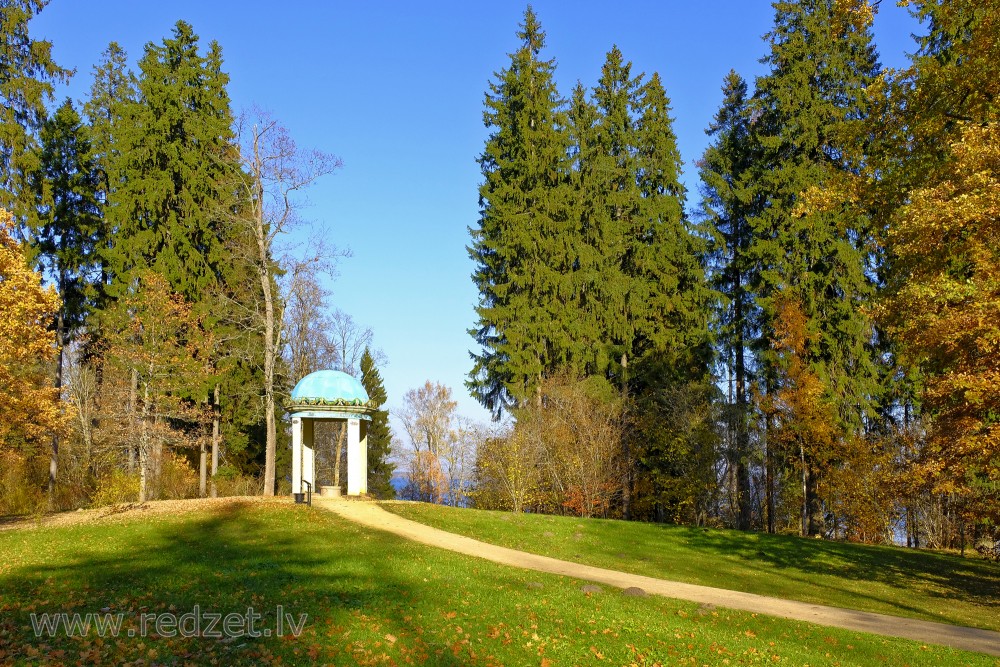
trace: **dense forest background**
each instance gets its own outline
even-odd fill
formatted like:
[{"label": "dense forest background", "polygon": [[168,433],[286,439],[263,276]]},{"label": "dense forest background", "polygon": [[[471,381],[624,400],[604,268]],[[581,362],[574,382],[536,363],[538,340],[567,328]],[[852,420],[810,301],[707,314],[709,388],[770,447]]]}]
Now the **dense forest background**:
[{"label": "dense forest background", "polygon": [[[296,379],[321,368],[336,368],[361,378],[374,402],[376,427],[368,441],[373,492],[391,495],[386,398],[377,364],[385,361],[370,332],[345,313],[331,310],[320,278],[345,252],[316,241],[305,259],[287,252],[281,238],[298,223],[299,193],[341,166],[337,157],[299,148],[280,123],[261,110],[232,113],[220,45],[202,46],[191,25],[180,20],[163,42],[147,44],[134,72],[127,67],[127,54],[112,42],[94,69],[90,94],[79,108],[71,99],[50,108],[53,86],[71,74],[51,60],[51,45],[28,36],[29,20],[47,4],[36,0],[1,1],[0,156],[3,177],[0,205],[9,211],[2,230],[7,256],[1,285],[3,318],[13,329],[3,342],[0,513],[195,495],[276,492],[290,468],[283,403]],[[56,307],[22,311],[26,290]],[[321,464],[335,470],[340,462],[323,460]]]},{"label": "dense forest background", "polygon": [[480,301],[474,335],[481,347],[467,385],[487,408],[517,418],[510,432],[479,449],[475,501],[483,506],[695,523],[912,545],[955,546],[996,536],[1000,494],[998,394],[998,122],[997,6],[960,1],[908,3],[926,29],[910,66],[900,72],[881,69],[871,37],[873,6],[858,0],[775,2],[766,73],[749,83],[733,70],[721,83],[720,105],[707,132],[712,142],[699,161],[700,193],[684,191],[667,93],[658,75],[635,76],[625,55],[612,47],[596,85],[558,92],[539,19],[528,9],[518,35],[522,43],[487,91],[485,121],[491,132],[481,157],[480,222],[470,230]]},{"label": "dense forest background", "polygon": [[733,70],[721,83],[718,111],[706,131],[712,143],[698,161],[700,192],[685,191],[668,92],[658,74],[639,75],[617,46],[609,50],[598,81],[559,92],[541,23],[529,6],[517,33],[519,45],[485,91],[480,217],[469,229],[479,299],[469,390],[498,420],[479,425],[457,416],[450,388],[430,383],[408,392],[397,416],[407,440],[391,434],[372,332],[330,308],[319,275],[332,269],[345,249],[316,245],[305,259],[287,251],[281,239],[298,221],[297,194],[340,167],[337,157],[299,148],[278,122],[262,111],[232,112],[220,45],[204,46],[183,20],[159,44],[148,43],[135,72],[114,42],[95,68],[90,94],[82,103],[52,101],[53,86],[70,75],[27,30],[44,1],[1,0],[0,204],[3,208],[0,365],[0,513],[202,494],[279,492],[289,466],[282,403],[294,380],[320,368],[337,368],[361,378],[379,409],[376,436],[369,438],[370,486],[379,497],[393,495],[394,463],[407,472],[395,485],[405,497],[481,507],[714,525],[916,546],[951,547],[997,539],[1000,516],[1000,213],[998,112],[999,6],[962,0],[910,2],[924,30],[909,68],[882,69],[872,41],[872,6],[861,0],[776,1],[765,74],[749,82]]}]

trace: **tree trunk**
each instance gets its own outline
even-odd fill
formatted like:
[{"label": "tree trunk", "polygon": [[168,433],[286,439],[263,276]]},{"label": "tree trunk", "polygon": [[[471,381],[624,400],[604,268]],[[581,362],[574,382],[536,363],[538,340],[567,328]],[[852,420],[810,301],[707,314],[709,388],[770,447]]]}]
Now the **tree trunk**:
[{"label": "tree trunk", "polygon": [[148,421],[148,391],[147,391],[143,409],[143,413],[141,421],[141,435],[139,445],[140,488],[139,495],[139,502],[142,503],[148,499],[149,493],[149,454]]},{"label": "tree trunk", "polygon": [[275,405],[273,389],[273,364],[266,364],[265,377],[266,444],[264,481],[263,496],[275,496],[276,474],[276,440]]},{"label": "tree trunk", "polygon": [[[58,350],[55,380],[54,384],[59,396],[61,396],[63,374],[65,327],[64,311],[60,308],[57,318],[57,336]],[[49,469],[48,492],[48,503],[50,511],[55,509],[55,489],[58,470],[59,436],[53,434]]]},{"label": "tree trunk", "polygon": [[138,372],[134,369],[130,370],[128,405],[129,434],[131,441],[127,447],[128,451],[128,458],[129,472],[134,473],[137,464],[141,467],[142,463],[142,457],[138,450],[141,446],[138,440],[138,432],[136,415],[137,411]]},{"label": "tree trunk", "polygon": [[800,536],[806,536],[809,534],[808,517],[808,477],[805,457],[804,446],[800,445],[801,486],[802,495],[802,499],[800,523]]},{"label": "tree trunk", "polygon": [[[626,521],[631,519],[630,513],[632,496],[631,492],[633,483],[630,440],[627,436],[622,439],[624,461],[625,469],[623,491],[623,517]],[[622,370],[622,387],[623,407],[624,411],[628,409],[628,361],[627,354],[623,353],[621,360]]]},{"label": "tree trunk", "polygon": [[810,537],[821,535],[824,525],[824,517],[818,491],[818,476],[805,455],[804,448],[800,446],[803,480],[803,534]]},{"label": "tree trunk", "polygon": [[[204,498],[207,494],[207,488],[208,446],[202,437],[200,440],[199,465],[199,497]],[[210,400],[206,397],[206,404]]]},{"label": "tree trunk", "polygon": [[348,426],[346,420],[342,425],[337,440],[337,444],[335,450],[334,475],[334,486],[339,489],[340,485],[341,458],[343,449],[343,445],[346,437]]},{"label": "tree trunk", "polygon": [[217,383],[214,388],[213,399],[213,416],[212,439],[211,462],[211,475],[210,494],[212,498],[217,497],[216,475],[218,469],[220,437],[220,419],[219,384]]},{"label": "tree trunk", "polygon": [[147,473],[147,463],[146,447],[142,444],[140,444],[138,454],[140,478],[139,494],[138,503],[144,503],[147,498],[147,486],[148,482]]},{"label": "tree trunk", "polygon": [[259,188],[258,195],[258,207],[255,232],[257,240],[259,265],[258,270],[264,301],[264,374],[266,437],[264,483],[263,496],[271,496],[275,495],[276,472],[276,437],[274,379],[274,370],[277,353],[277,342],[275,338],[276,321],[274,297],[272,289],[263,205],[264,192]]},{"label": "tree trunk", "polygon": [[907,547],[919,548],[919,535],[917,521],[917,510],[911,505],[907,507]]},{"label": "tree trunk", "polygon": [[[736,421],[736,434],[737,464],[736,468],[738,497],[738,526],[742,531],[751,529],[752,511],[752,500],[750,478],[749,453],[748,410],[746,388],[745,354],[742,337],[739,337],[735,344],[736,406],[737,410]],[[743,306],[741,293],[738,288],[735,306],[735,316],[738,326],[742,327]]]},{"label": "tree trunk", "polygon": [[774,458],[770,442],[767,438],[767,434],[768,425],[765,425],[765,487],[767,519],[767,533],[774,534],[776,530],[774,512],[775,514],[775,491],[774,468]]}]

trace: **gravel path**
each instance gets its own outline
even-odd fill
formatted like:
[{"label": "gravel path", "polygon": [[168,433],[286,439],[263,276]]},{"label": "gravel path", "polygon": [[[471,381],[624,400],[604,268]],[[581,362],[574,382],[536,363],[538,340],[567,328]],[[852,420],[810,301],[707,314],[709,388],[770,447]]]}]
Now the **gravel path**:
[{"label": "gravel path", "polygon": [[532,554],[489,544],[411,521],[385,511],[372,502],[319,499],[314,498],[314,504],[350,520],[429,545],[511,566],[577,578],[623,589],[637,587],[651,594],[841,628],[947,646],[959,649],[1000,656],[1000,632],[978,629],[794,601],[625,573]]}]

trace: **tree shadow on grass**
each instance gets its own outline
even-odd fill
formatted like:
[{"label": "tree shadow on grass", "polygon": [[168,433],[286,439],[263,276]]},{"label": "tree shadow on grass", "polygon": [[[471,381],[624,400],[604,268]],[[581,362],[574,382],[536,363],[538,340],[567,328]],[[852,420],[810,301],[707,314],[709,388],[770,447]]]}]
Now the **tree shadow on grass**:
[{"label": "tree shadow on grass", "polygon": [[891,608],[940,621],[964,624],[969,620],[930,612],[918,605],[918,597],[897,596],[893,597],[879,596],[875,587],[837,586],[838,579],[848,582],[871,582],[887,586],[897,591],[913,590],[923,596],[983,606],[983,614],[1000,614],[1000,568],[988,562],[945,554],[883,546],[866,546],[823,540],[812,540],[789,536],[757,534],[751,540],[746,533],[718,530],[684,529],[683,537],[691,549],[700,553],[739,559],[787,579],[799,581],[804,586],[846,593],[855,598],[864,598]]},{"label": "tree shadow on grass", "polygon": [[[369,534],[320,510],[246,503],[227,506],[180,521],[175,518],[110,525],[81,526],[68,533],[46,530],[22,532],[15,564],[0,571],[0,664],[13,660],[74,661],[86,656],[105,664],[131,661],[259,664],[281,659],[290,663],[359,661],[377,650],[396,651],[408,651],[416,661],[447,665],[469,664],[421,639],[424,629],[407,614],[406,601],[418,596],[410,575],[390,553],[403,549],[395,537]],[[152,617],[145,620],[147,637],[126,636],[128,630],[141,635],[141,614],[190,614],[197,607],[202,618],[200,628],[204,633],[207,613],[246,615],[250,606],[260,617],[253,626],[270,637],[169,637],[170,627],[159,637]],[[63,627],[52,637],[34,635],[30,613],[123,613],[124,622],[117,638],[100,638],[93,627],[86,637],[67,637]],[[298,623],[302,614],[308,614],[303,634],[293,637],[287,620]],[[285,617],[284,636],[276,637],[278,605]],[[57,540],[75,539],[69,549]],[[11,545],[0,541],[0,554]]]}]

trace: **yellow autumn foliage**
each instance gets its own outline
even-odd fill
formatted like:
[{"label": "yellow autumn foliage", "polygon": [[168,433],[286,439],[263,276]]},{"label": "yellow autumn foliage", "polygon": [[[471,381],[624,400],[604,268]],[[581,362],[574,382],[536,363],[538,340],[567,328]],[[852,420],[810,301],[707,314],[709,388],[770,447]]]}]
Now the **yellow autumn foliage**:
[{"label": "yellow autumn foliage", "polygon": [[896,325],[895,332],[906,344],[906,357],[927,371],[925,404],[935,416],[928,455],[922,465],[941,492],[963,491],[973,479],[1000,481],[1000,125],[969,123],[951,148],[951,156],[931,184],[912,193],[910,203],[898,211],[890,236],[909,277],[886,307]]},{"label": "yellow autumn foliage", "polygon": [[9,212],[0,210],[0,447],[18,449],[31,453],[42,440],[64,429],[67,422],[59,396],[50,379],[50,365],[56,354],[55,336],[48,326],[60,306],[58,295],[52,288],[43,288],[38,274],[31,269],[23,247],[13,238],[14,223]]}]

